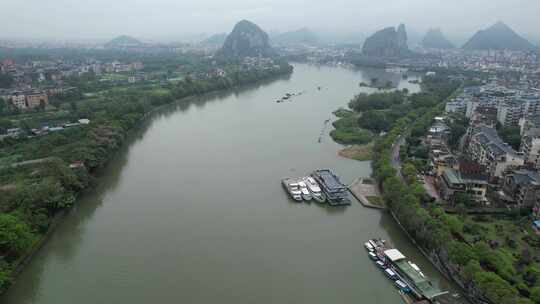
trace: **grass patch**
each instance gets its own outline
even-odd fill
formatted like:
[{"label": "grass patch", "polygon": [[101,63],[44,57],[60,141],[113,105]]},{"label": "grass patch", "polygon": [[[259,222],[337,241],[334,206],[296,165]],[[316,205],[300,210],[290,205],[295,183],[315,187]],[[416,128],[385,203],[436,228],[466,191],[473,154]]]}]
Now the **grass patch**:
[{"label": "grass patch", "polygon": [[337,117],[341,118],[353,116],[354,114],[354,112],[353,111],[342,108],[341,108],[337,110],[332,113]]},{"label": "grass patch", "polygon": [[338,153],[340,156],[360,161],[367,161],[372,159],[373,153],[373,144],[371,141],[371,143],[363,145],[353,145],[345,148],[339,151]]},{"label": "grass patch", "polygon": [[384,201],[382,197],[378,196],[367,196],[366,199],[372,204],[378,206],[385,207]]},{"label": "grass patch", "polygon": [[334,141],[344,144],[365,144],[371,141],[373,137],[373,135],[370,131],[363,129],[358,126],[358,116],[351,113],[352,114],[347,114],[334,122],[333,121],[333,125],[335,129],[330,132],[330,135]]}]

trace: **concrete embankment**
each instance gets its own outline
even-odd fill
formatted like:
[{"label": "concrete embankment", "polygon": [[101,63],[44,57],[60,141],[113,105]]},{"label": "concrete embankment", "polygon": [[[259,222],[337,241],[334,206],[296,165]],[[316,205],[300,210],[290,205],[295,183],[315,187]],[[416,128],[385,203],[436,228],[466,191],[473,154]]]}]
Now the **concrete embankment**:
[{"label": "concrete embankment", "polygon": [[[355,198],[365,207],[377,209],[386,209],[378,191],[377,186],[373,181],[366,179],[361,178],[357,178],[348,188]],[[375,199],[376,197],[379,204],[369,201]]]}]

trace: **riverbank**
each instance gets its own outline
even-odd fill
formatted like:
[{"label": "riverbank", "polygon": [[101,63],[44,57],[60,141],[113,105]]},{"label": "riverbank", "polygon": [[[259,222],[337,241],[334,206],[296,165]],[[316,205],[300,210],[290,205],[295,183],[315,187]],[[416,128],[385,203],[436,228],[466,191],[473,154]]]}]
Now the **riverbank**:
[{"label": "riverbank", "polygon": [[370,143],[362,145],[351,145],[344,148],[338,151],[338,155],[347,158],[360,161],[367,161],[372,160],[373,154],[373,142],[370,142]]},{"label": "riverbank", "polygon": [[[524,284],[517,284],[517,276],[508,281],[509,273],[513,273],[513,263],[506,260],[507,254],[504,248],[492,248],[478,237],[482,232],[474,232],[472,236],[477,240],[464,238],[469,233],[463,218],[447,213],[439,206],[435,205],[428,200],[426,192],[416,179],[417,170],[413,162],[407,162],[408,171],[400,171],[399,156],[399,145],[395,145],[404,136],[408,142],[418,142],[432,124],[434,117],[442,113],[445,99],[458,89],[459,85],[442,87],[432,86],[430,90],[436,92],[440,102],[430,107],[410,112],[396,122],[388,134],[374,145],[378,153],[373,163],[374,175],[382,187],[385,199],[396,221],[416,245],[439,271],[459,286],[463,295],[473,303],[529,303],[528,294],[521,292],[529,288]],[[430,88],[429,80],[423,82],[425,88]]]},{"label": "riverbank", "polygon": [[370,84],[364,83],[366,82],[362,82],[358,85],[361,87],[364,87],[371,88],[379,90],[393,90],[397,88],[397,86],[391,81],[387,81],[387,82],[383,84],[383,83],[374,82]]},{"label": "riverbank", "polygon": [[[95,178],[98,170],[106,165],[124,143],[127,137],[140,126],[141,122],[148,118],[157,111],[172,104],[188,104],[197,100],[193,97],[202,97],[230,89],[237,89],[247,85],[252,85],[262,81],[268,81],[291,73],[292,69],[285,68],[278,73],[272,73],[261,79],[261,76],[254,78],[252,82],[243,81],[225,89],[219,82],[214,86],[207,86],[204,93],[197,89],[190,94],[184,90],[181,97],[175,101],[173,92],[166,97],[161,96],[155,100],[149,100],[146,107],[140,109],[128,108],[135,111],[133,113],[127,110],[118,116],[108,116],[96,123],[91,124],[83,130],[81,134],[71,137],[72,143],[78,149],[88,149],[80,156],[73,156],[63,160],[57,156],[59,161],[54,163],[51,177],[62,181],[66,176],[70,180],[69,184],[60,184],[58,192],[66,196],[59,196],[62,202],[54,201],[50,202],[54,208],[53,215],[46,220],[39,232],[34,232],[29,236],[32,240],[22,252],[18,253],[16,259],[9,263],[7,268],[0,269],[0,293],[4,293],[9,288],[26,265],[45,243],[61,222],[64,216],[70,208],[77,204],[81,196],[92,187],[93,183],[87,181]],[[4,199],[19,200],[18,194],[29,195],[20,189],[8,187],[3,190]],[[48,169],[49,165],[41,163],[35,164],[31,163],[24,168],[30,173]],[[70,170],[69,165],[75,158],[85,165]],[[52,198],[36,195],[34,199],[39,202],[48,200]],[[52,135],[41,137],[40,140],[48,140]],[[16,173],[13,168],[9,168],[8,174]],[[0,180],[9,180],[9,176],[2,176]],[[27,224],[21,221],[19,225],[29,226],[34,223]],[[61,171],[62,175],[55,176],[55,171]],[[57,193],[49,191],[44,194],[52,195]],[[77,188],[72,188],[71,184],[78,184]],[[88,137],[95,139],[89,142]],[[125,100],[126,104],[133,101]],[[195,84],[192,88],[198,88]]]},{"label": "riverbank", "polygon": [[[355,98],[356,100],[350,103],[350,107],[357,110],[361,110],[362,114],[371,113],[362,122],[366,122],[368,118],[374,122],[373,127],[379,125],[383,127],[391,122],[385,122],[384,117],[373,119],[380,113],[392,111],[393,106],[400,111],[403,118],[395,117],[391,123],[392,127],[386,135],[379,138],[371,148],[374,156],[373,164],[374,170],[373,175],[381,186],[383,195],[377,195],[381,200],[383,196],[393,218],[401,229],[415,246],[441,274],[449,280],[453,281],[462,289],[464,284],[455,278],[438,256],[429,254],[427,249],[421,246],[419,242],[408,231],[395,213],[396,209],[403,213],[407,213],[408,219],[416,215],[405,212],[407,207],[401,207],[403,200],[421,199],[421,195],[414,193],[416,197],[410,197],[402,190],[399,195],[388,194],[388,189],[394,190],[397,186],[392,178],[400,175],[399,168],[393,169],[388,159],[393,156],[391,145],[401,134],[407,134],[412,128],[425,129],[431,124],[433,118],[440,110],[440,103],[436,100],[422,100],[420,96],[408,95],[405,92],[401,94],[397,93],[366,95],[360,95]],[[351,192],[365,207],[374,208],[373,204],[367,198],[365,186],[361,184],[361,179],[357,179],[351,186]],[[339,110],[340,117],[354,117],[356,112],[345,110]],[[433,108],[423,108],[423,105],[429,105]],[[429,90],[429,87],[424,87],[423,91]],[[411,103],[405,103],[408,98]],[[392,185],[387,181],[392,179]],[[386,102],[384,107],[381,101]],[[381,160],[386,161],[381,164]]]},{"label": "riverbank", "polygon": [[355,198],[359,200],[361,204],[365,207],[383,210],[387,209],[386,208],[379,191],[378,187],[374,181],[370,179],[366,178],[358,178],[349,186],[349,190]]}]

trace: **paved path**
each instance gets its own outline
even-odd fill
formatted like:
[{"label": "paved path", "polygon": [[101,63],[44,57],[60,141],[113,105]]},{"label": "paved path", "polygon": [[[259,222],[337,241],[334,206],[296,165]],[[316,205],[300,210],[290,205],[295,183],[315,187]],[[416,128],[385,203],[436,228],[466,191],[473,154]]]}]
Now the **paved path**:
[{"label": "paved path", "polygon": [[376,205],[370,202],[366,197],[376,196],[380,197],[380,193],[375,183],[364,183],[364,180],[361,178],[357,178],[349,187],[349,191],[360,201],[363,206],[371,208],[382,209],[386,209],[384,206]]},{"label": "paved path", "polygon": [[[404,145],[405,141],[404,136],[399,136],[393,145],[392,150],[392,165],[397,172],[397,175],[404,183],[405,181],[401,173],[401,168],[402,166],[400,156],[400,148]],[[435,186],[433,177],[423,176],[424,181],[423,186],[427,194],[434,198],[440,202],[442,201],[438,192]]]},{"label": "paved path", "polygon": [[391,163],[392,161],[392,166],[396,169],[398,177],[403,181],[403,177],[401,173],[401,166],[400,153],[400,148],[404,145],[405,141],[404,137],[400,135],[395,141],[392,147],[392,158]]},{"label": "paved path", "polygon": [[55,157],[49,157],[45,158],[30,160],[20,162],[11,164],[6,166],[0,166],[0,169],[9,168],[16,168],[22,166],[37,164],[47,162],[52,161],[56,159]]}]

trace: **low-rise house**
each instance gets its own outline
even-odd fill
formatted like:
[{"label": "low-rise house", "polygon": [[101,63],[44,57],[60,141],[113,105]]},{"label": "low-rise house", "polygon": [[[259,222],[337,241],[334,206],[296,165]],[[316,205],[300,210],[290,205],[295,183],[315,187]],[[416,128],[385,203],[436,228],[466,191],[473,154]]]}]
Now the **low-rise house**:
[{"label": "low-rise house", "polygon": [[536,169],[540,169],[540,128],[533,128],[525,131],[522,137],[521,145],[520,150],[523,154],[525,159],[525,164],[531,167]]},{"label": "low-rise house", "polygon": [[490,177],[501,177],[504,171],[517,168],[524,165],[524,158],[521,152],[519,153],[513,149],[499,137],[496,130],[492,128],[484,126],[481,126],[470,131],[469,143],[467,149],[470,157],[481,165],[485,166],[487,173]]},{"label": "low-rise house", "polygon": [[507,126],[518,125],[519,121],[522,117],[525,110],[525,107],[523,103],[513,100],[509,100],[500,105],[497,110],[497,119],[503,126]]},{"label": "low-rise house", "polygon": [[450,101],[445,104],[445,112],[448,113],[453,113],[455,112],[464,114],[466,110],[467,105],[465,104],[467,103],[462,100],[452,100],[454,101]]},{"label": "low-rise house", "polygon": [[45,106],[49,104],[48,96],[45,92],[37,91],[26,92],[26,106],[31,109],[34,108],[41,106]]},{"label": "low-rise house", "polygon": [[426,144],[432,147],[435,146],[446,145],[446,142],[450,129],[444,122],[440,121],[436,121],[429,129],[425,139]]},{"label": "low-rise house", "polygon": [[438,149],[431,149],[429,155],[430,164],[431,172],[436,176],[440,176],[445,170],[450,168],[454,169],[458,169],[459,167],[458,159],[453,155],[443,146]]},{"label": "low-rise house", "polygon": [[26,95],[23,92],[19,91],[14,91],[9,97],[9,99],[14,106],[22,110],[27,109],[26,99]]},{"label": "low-rise house", "polygon": [[[512,198],[515,203],[518,207],[523,207],[528,208],[540,206],[540,173],[533,171],[521,169],[508,172],[504,177],[504,182],[502,188],[504,194]],[[540,211],[538,208],[537,212]]]},{"label": "low-rise house", "polygon": [[470,119],[472,125],[482,125],[494,128],[496,126],[497,120],[497,108],[492,106],[488,106],[480,105],[476,107],[476,108]]},{"label": "low-rise house", "polygon": [[454,169],[445,169],[442,174],[438,177],[437,182],[438,188],[442,198],[447,201],[453,202],[456,194],[461,193],[468,194],[477,203],[485,205],[487,202],[486,195],[488,183],[486,176],[475,174],[467,174]]}]

